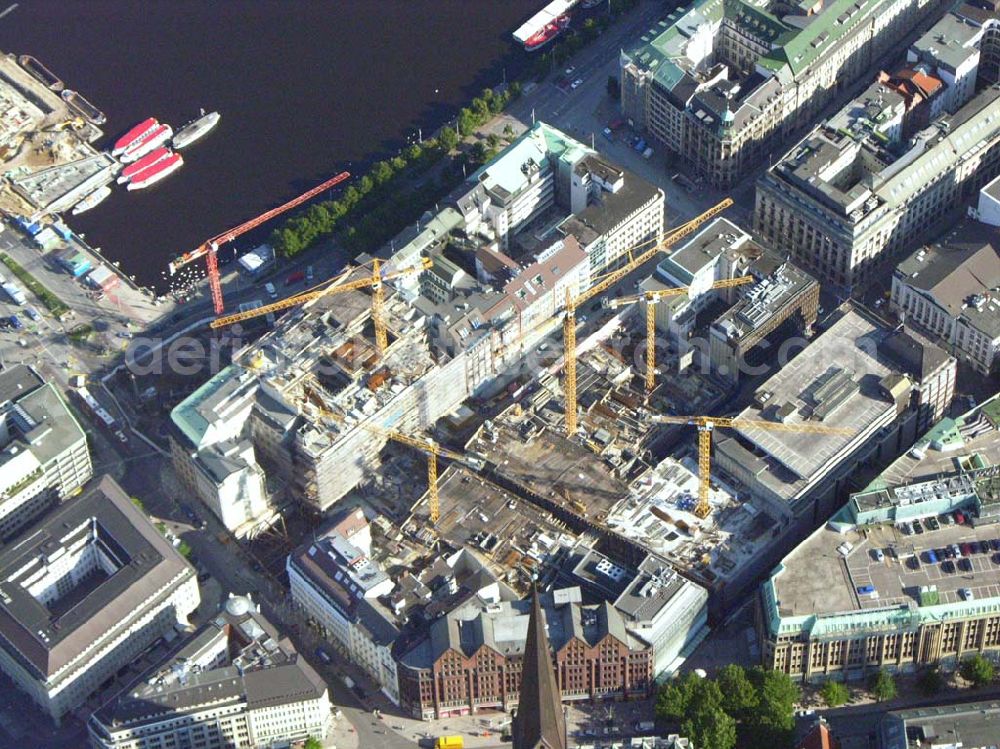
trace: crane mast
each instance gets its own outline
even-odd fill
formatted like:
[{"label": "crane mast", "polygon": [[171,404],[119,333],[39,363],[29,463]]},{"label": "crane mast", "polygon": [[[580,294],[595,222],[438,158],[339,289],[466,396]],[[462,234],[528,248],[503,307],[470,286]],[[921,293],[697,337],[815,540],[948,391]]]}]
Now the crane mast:
[{"label": "crane mast", "polygon": [[676,242],[692,233],[700,226],[714,217],[733,204],[732,198],[725,198],[716,205],[693,219],[679,226],[655,242],[640,254],[634,255],[629,251],[629,261],[622,267],[606,275],[597,283],[574,298],[567,288],[564,324],[565,374],[564,383],[565,407],[565,424],[567,436],[575,435],[577,427],[576,359],[575,313],[577,307],[606,290],[660,252],[666,250]]},{"label": "crane mast", "polygon": [[206,268],[215,314],[220,316],[224,310],[223,295],[218,267],[217,250],[222,243],[231,241],[277,216],[296,207],[349,178],[351,173],[345,171],[285,203],[208,240],[197,248],[180,256],[168,264],[169,274],[174,275],[181,268],[205,256]]}]

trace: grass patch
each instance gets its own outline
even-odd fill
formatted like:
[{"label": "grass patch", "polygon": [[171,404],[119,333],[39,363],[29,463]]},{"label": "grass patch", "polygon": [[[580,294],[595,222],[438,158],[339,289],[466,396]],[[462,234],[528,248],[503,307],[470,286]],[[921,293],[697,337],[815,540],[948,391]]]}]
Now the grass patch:
[{"label": "grass patch", "polygon": [[43,285],[8,255],[0,252],[0,260],[11,270],[42,303],[57,319],[70,310],[69,306]]}]

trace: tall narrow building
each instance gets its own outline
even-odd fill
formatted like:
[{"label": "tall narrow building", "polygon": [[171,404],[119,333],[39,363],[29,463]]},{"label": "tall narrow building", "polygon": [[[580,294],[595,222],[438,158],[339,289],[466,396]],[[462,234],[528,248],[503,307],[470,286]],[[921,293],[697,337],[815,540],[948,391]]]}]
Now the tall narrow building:
[{"label": "tall narrow building", "polygon": [[534,589],[523,661],[519,705],[513,721],[513,749],[567,749],[568,742],[560,692],[553,667],[544,618],[537,589]]}]

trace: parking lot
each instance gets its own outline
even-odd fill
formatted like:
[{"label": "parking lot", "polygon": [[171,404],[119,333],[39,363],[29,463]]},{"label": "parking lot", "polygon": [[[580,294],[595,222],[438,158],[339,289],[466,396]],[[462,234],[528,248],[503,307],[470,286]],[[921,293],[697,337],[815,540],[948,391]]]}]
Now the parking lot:
[{"label": "parking lot", "polygon": [[976,528],[964,523],[947,524],[945,519],[920,520],[920,532],[915,532],[912,526],[876,530],[864,541],[852,549],[847,560],[848,574],[860,607],[873,608],[919,601],[921,587],[936,586],[940,603],[956,603],[967,597],[966,590],[976,599],[1000,595],[1000,525],[987,525]]}]

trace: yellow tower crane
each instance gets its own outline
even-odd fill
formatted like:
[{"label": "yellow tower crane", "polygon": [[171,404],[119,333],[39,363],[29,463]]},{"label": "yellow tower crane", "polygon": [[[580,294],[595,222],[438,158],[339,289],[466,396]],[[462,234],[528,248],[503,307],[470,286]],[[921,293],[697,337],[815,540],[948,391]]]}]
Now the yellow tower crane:
[{"label": "yellow tower crane", "polygon": [[714,217],[733,204],[731,198],[727,198],[693,219],[673,229],[638,255],[629,252],[629,261],[622,267],[606,275],[594,285],[575,297],[567,287],[566,294],[566,305],[564,321],[565,373],[564,383],[565,399],[565,423],[567,436],[575,435],[577,428],[576,359],[576,329],[575,312],[576,308],[595,296],[605,291],[658,253],[667,249],[676,242],[692,233],[700,226]]},{"label": "yellow tower crane", "polygon": [[710,491],[710,471],[712,436],[713,430],[718,427],[731,428],[750,427],[776,431],[849,435],[853,430],[809,423],[800,423],[790,424],[751,419],[703,416],[681,416],[659,415],[653,418],[655,422],[697,426],[698,432],[699,497],[694,512],[700,518],[706,517],[710,511],[709,495]]},{"label": "yellow tower crane", "polygon": [[216,329],[259,316],[293,307],[329,295],[362,288],[371,288],[373,292],[372,305],[372,316],[375,329],[376,345],[380,356],[384,355],[388,342],[387,329],[384,318],[384,299],[383,284],[387,281],[429,269],[433,262],[428,258],[422,258],[419,264],[396,271],[385,272],[379,260],[373,260],[371,276],[350,281],[345,280],[357,269],[353,268],[319,287],[285,299],[244,312],[218,317],[209,324],[211,328]]},{"label": "yellow tower crane", "polygon": [[[645,385],[647,396],[651,393],[655,386],[655,304],[666,298],[685,294],[690,291],[690,287],[679,287],[646,292],[642,294],[628,297],[603,300],[604,306],[613,309],[632,304],[644,299],[646,306],[646,362]],[[755,280],[751,275],[714,282],[710,288],[715,289],[728,288],[750,283]]]},{"label": "yellow tower crane", "polygon": [[[437,482],[437,460],[438,456],[459,462],[477,471],[483,468],[485,461],[478,456],[464,455],[448,450],[431,441],[415,437],[370,423],[363,422],[356,425],[361,428],[389,439],[416,449],[426,454],[427,460],[428,500],[430,519],[433,524],[440,519],[440,501]],[[304,390],[307,397],[315,404],[322,414],[343,425],[345,419],[329,410],[318,393],[307,386]]]}]

